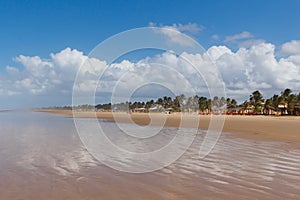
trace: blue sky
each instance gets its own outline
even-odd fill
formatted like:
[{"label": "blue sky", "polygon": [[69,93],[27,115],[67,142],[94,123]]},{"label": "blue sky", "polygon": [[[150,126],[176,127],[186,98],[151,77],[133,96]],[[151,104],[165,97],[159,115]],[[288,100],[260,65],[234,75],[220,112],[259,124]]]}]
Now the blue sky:
[{"label": "blue sky", "polygon": [[[241,40],[246,39],[269,43],[275,46],[275,54],[280,51],[281,45],[292,40],[300,41],[300,1],[294,0],[283,1],[259,0],[240,1],[236,0],[220,1],[156,1],[152,0],[138,1],[79,1],[75,0],[69,1],[31,1],[27,0],[21,1],[0,1],[0,75],[6,76],[7,72],[7,66],[12,66],[22,71],[24,67],[23,63],[16,62],[16,58],[20,55],[31,56],[37,56],[45,60],[49,59],[49,53],[57,53],[67,48],[75,49],[86,55],[100,42],[117,33],[130,29],[149,26],[149,23],[155,23],[155,26],[164,26],[196,24],[201,30],[191,35],[207,49],[213,46],[225,45],[235,53],[241,46]],[[1,99],[10,99],[6,96]]]},{"label": "blue sky", "polygon": [[244,1],[233,0],[229,1],[155,1],[151,0],[143,1],[79,1],[76,0],[68,1],[18,1],[13,0],[9,1],[1,1],[0,6],[0,24],[1,28],[0,39],[0,64],[1,68],[13,63],[12,59],[20,54],[31,55],[48,56],[50,52],[55,52],[63,49],[69,47],[75,48],[87,53],[93,49],[97,44],[110,36],[132,28],[148,26],[149,22],[159,23],[167,25],[178,23],[184,24],[189,23],[196,23],[205,27],[205,30],[197,36],[198,40],[207,48],[213,44],[222,43],[217,41],[212,41],[211,35],[217,34],[221,37],[235,34],[244,31],[248,31],[258,38],[262,38],[275,44],[279,44],[294,39],[299,39],[300,35],[300,11],[299,13],[300,2],[296,0],[280,1],[262,1],[258,0]]}]

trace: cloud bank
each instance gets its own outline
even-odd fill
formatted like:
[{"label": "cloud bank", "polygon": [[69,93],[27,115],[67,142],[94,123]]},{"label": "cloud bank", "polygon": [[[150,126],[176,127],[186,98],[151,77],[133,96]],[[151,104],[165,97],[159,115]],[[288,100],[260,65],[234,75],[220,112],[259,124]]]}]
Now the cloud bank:
[{"label": "cloud bank", "polygon": [[[144,77],[148,77],[154,74],[158,80],[160,74],[161,80],[165,80],[166,84],[173,88],[178,88],[178,92],[185,90],[184,84],[181,84],[178,80],[181,75],[192,84],[196,84],[198,88],[198,93],[205,93],[205,83],[201,77],[195,76],[190,64],[182,61],[179,57],[169,52],[164,53],[150,58],[146,58],[133,62],[127,60],[109,65],[104,61],[93,58],[89,58],[78,50],[67,48],[57,53],[51,53],[49,58],[42,58],[38,56],[27,56],[21,55],[15,58],[15,61],[22,65],[21,69],[11,66],[6,67],[6,74],[0,74],[0,96],[10,96],[27,95],[31,96],[46,95],[53,98],[58,95],[65,95],[70,97],[77,71],[82,64],[86,63],[84,68],[78,76],[81,80],[76,87],[83,91],[90,91],[94,89],[99,77],[104,69],[109,69],[103,75],[98,90],[103,93],[107,92],[121,79],[122,81],[121,85],[122,91],[126,93],[126,89],[138,83],[142,83]],[[300,62],[299,41],[291,41],[281,45],[281,50],[286,56],[278,59],[275,55],[275,45],[268,43],[261,43],[253,45],[248,48],[240,48],[235,52],[225,46],[213,46],[209,48],[205,54],[190,54],[183,52],[181,56],[187,58],[198,67],[207,74],[210,67],[207,63],[208,55],[215,63],[221,75],[226,87],[227,96],[239,99],[246,99],[253,90],[260,90],[266,96],[277,93],[285,88],[290,88],[296,91],[300,86]],[[161,66],[173,66],[179,75],[164,77],[169,70]],[[121,77],[131,71],[135,73],[131,73],[132,77],[123,78]],[[154,93],[150,86],[148,88],[150,94]],[[148,76],[139,76],[147,72]]]}]

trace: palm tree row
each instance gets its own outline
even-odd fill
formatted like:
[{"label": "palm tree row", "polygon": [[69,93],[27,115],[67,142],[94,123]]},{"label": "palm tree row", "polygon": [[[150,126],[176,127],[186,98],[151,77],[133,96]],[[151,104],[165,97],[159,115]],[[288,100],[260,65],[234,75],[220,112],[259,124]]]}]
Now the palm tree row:
[{"label": "palm tree row", "polygon": [[268,114],[272,114],[269,112],[279,112],[280,114],[291,115],[300,115],[300,93],[296,94],[293,94],[291,89],[288,88],[281,92],[281,95],[274,94],[272,97],[266,100],[264,105],[265,111]]},{"label": "palm tree row", "polygon": [[280,95],[276,94],[275,93],[272,97],[265,100],[262,95],[259,91],[254,91],[250,96],[249,101],[244,101],[240,106],[240,113],[247,114],[257,114],[278,115],[300,115],[300,93],[298,94],[293,94],[291,89],[288,88],[283,91],[282,91]]},{"label": "palm tree row", "polygon": [[248,100],[244,101],[242,104],[238,105],[236,100],[228,98],[226,99],[223,97],[215,97],[211,99],[203,96],[196,95],[191,97],[187,97],[183,94],[173,98],[165,96],[156,100],[150,100],[146,102],[137,101],[133,102],[127,102],[115,104],[108,103],[106,104],[98,104],[95,108],[102,110],[130,111],[137,112],[162,111],[167,110],[171,110],[174,112],[198,112],[201,114],[220,113],[225,114],[244,114],[287,115],[300,115],[300,94],[293,94],[291,89],[287,88],[279,95],[275,93],[272,97],[265,100],[262,95],[258,90],[253,92],[250,96]]},{"label": "palm tree row", "polygon": [[136,102],[127,102],[115,104],[108,103],[106,104],[100,104],[96,105],[96,108],[102,110],[128,111],[148,112],[152,110],[157,111],[171,110],[174,112],[183,112],[181,111],[190,112],[199,112],[208,114],[211,113],[212,108],[219,108],[228,106],[229,107],[237,107],[237,100],[228,98],[226,100],[224,97],[218,98],[220,97],[215,97],[212,99],[207,98],[202,96],[200,97],[197,95],[191,97],[187,97],[183,94],[180,95],[173,98],[165,96],[156,100],[150,100],[146,102],[134,101]]}]

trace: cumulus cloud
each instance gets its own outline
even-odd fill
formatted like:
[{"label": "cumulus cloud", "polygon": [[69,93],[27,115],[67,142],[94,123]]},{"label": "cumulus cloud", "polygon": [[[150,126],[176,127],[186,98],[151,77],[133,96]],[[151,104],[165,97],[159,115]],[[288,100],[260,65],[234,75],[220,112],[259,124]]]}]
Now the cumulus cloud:
[{"label": "cumulus cloud", "polygon": [[[88,57],[81,52],[75,49],[67,48],[57,53],[50,54],[50,58],[42,58],[38,56],[27,56],[21,55],[15,58],[15,61],[20,63],[24,69],[6,66],[7,73],[0,75],[0,95],[4,96],[15,95],[29,95],[33,96],[42,95],[47,95],[51,98],[62,95],[71,95],[73,87],[77,90],[83,93],[95,91],[95,87],[98,94],[108,94],[115,90],[120,95],[132,94],[132,92],[145,84],[155,83],[163,86],[178,94],[191,90],[201,95],[208,95],[207,84],[212,85],[216,84],[221,87],[224,81],[226,88],[227,96],[242,99],[248,98],[250,93],[255,90],[259,90],[267,97],[272,94],[281,91],[286,87],[296,90],[300,87],[300,53],[296,51],[298,43],[292,41],[281,46],[291,55],[279,58],[275,56],[275,45],[265,42],[254,44],[249,47],[241,47],[235,52],[225,46],[212,46],[204,54],[192,54],[184,52],[180,55],[176,55],[170,51],[152,57],[148,57],[135,62],[124,60],[120,62],[109,65],[104,61]],[[144,90],[140,95],[157,96],[163,96],[163,90],[156,90],[151,87],[146,87],[147,91]],[[74,86],[74,81],[77,76],[77,81]],[[223,82],[217,78],[222,78]]]},{"label": "cumulus cloud", "polygon": [[249,48],[240,48],[238,51],[234,53],[228,48],[223,46],[215,47],[211,47],[208,51],[216,60],[216,64],[221,72],[223,79],[226,84],[227,94],[236,98],[247,97],[249,93],[257,89],[262,91],[267,96],[282,90],[287,87],[295,89],[300,88],[300,65],[296,61],[295,57],[283,58],[277,59],[275,56],[275,45],[268,43],[259,43],[261,44],[254,45]]},{"label": "cumulus cloud", "polygon": [[37,56],[33,56],[33,57],[21,55],[15,58],[15,61],[20,63],[25,69],[21,70],[11,66],[6,67],[7,75],[1,78],[2,86],[4,88],[8,91],[14,91],[14,94],[26,93],[36,95],[46,94],[48,92],[52,92],[59,93],[63,91],[67,91],[71,92],[70,88],[73,84],[74,79],[78,69],[81,64],[86,57],[80,52],[76,50],[71,50],[70,48],[66,48],[66,49],[56,54],[51,54],[49,59],[44,59]]},{"label": "cumulus cloud", "polygon": [[300,41],[298,40],[292,40],[292,41],[284,43],[281,47],[281,53],[285,55],[299,55],[300,53]]},{"label": "cumulus cloud", "polygon": [[266,41],[262,39],[248,39],[250,40],[241,41],[238,45],[241,49],[241,47],[248,48],[249,48],[255,45],[258,45],[262,43],[265,43]]}]

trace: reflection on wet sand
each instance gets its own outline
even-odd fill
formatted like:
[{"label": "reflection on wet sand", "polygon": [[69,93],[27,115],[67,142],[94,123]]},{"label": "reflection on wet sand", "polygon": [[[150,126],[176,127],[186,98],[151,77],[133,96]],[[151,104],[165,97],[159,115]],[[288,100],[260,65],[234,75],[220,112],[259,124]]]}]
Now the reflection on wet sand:
[{"label": "reflection on wet sand", "polygon": [[[142,174],[132,174],[116,171],[100,163],[89,154],[82,145],[76,133],[72,119],[44,113],[3,113],[0,116],[0,199],[100,199],[300,199],[300,150],[288,148],[288,144],[281,142],[270,142],[249,140],[227,137],[225,132],[212,152],[204,159],[199,159],[197,152],[203,138],[203,133],[197,134],[196,139],[192,146],[181,158],[171,165],[155,172]],[[164,128],[166,138],[170,136],[175,128]],[[109,128],[114,123],[102,122]]]}]

